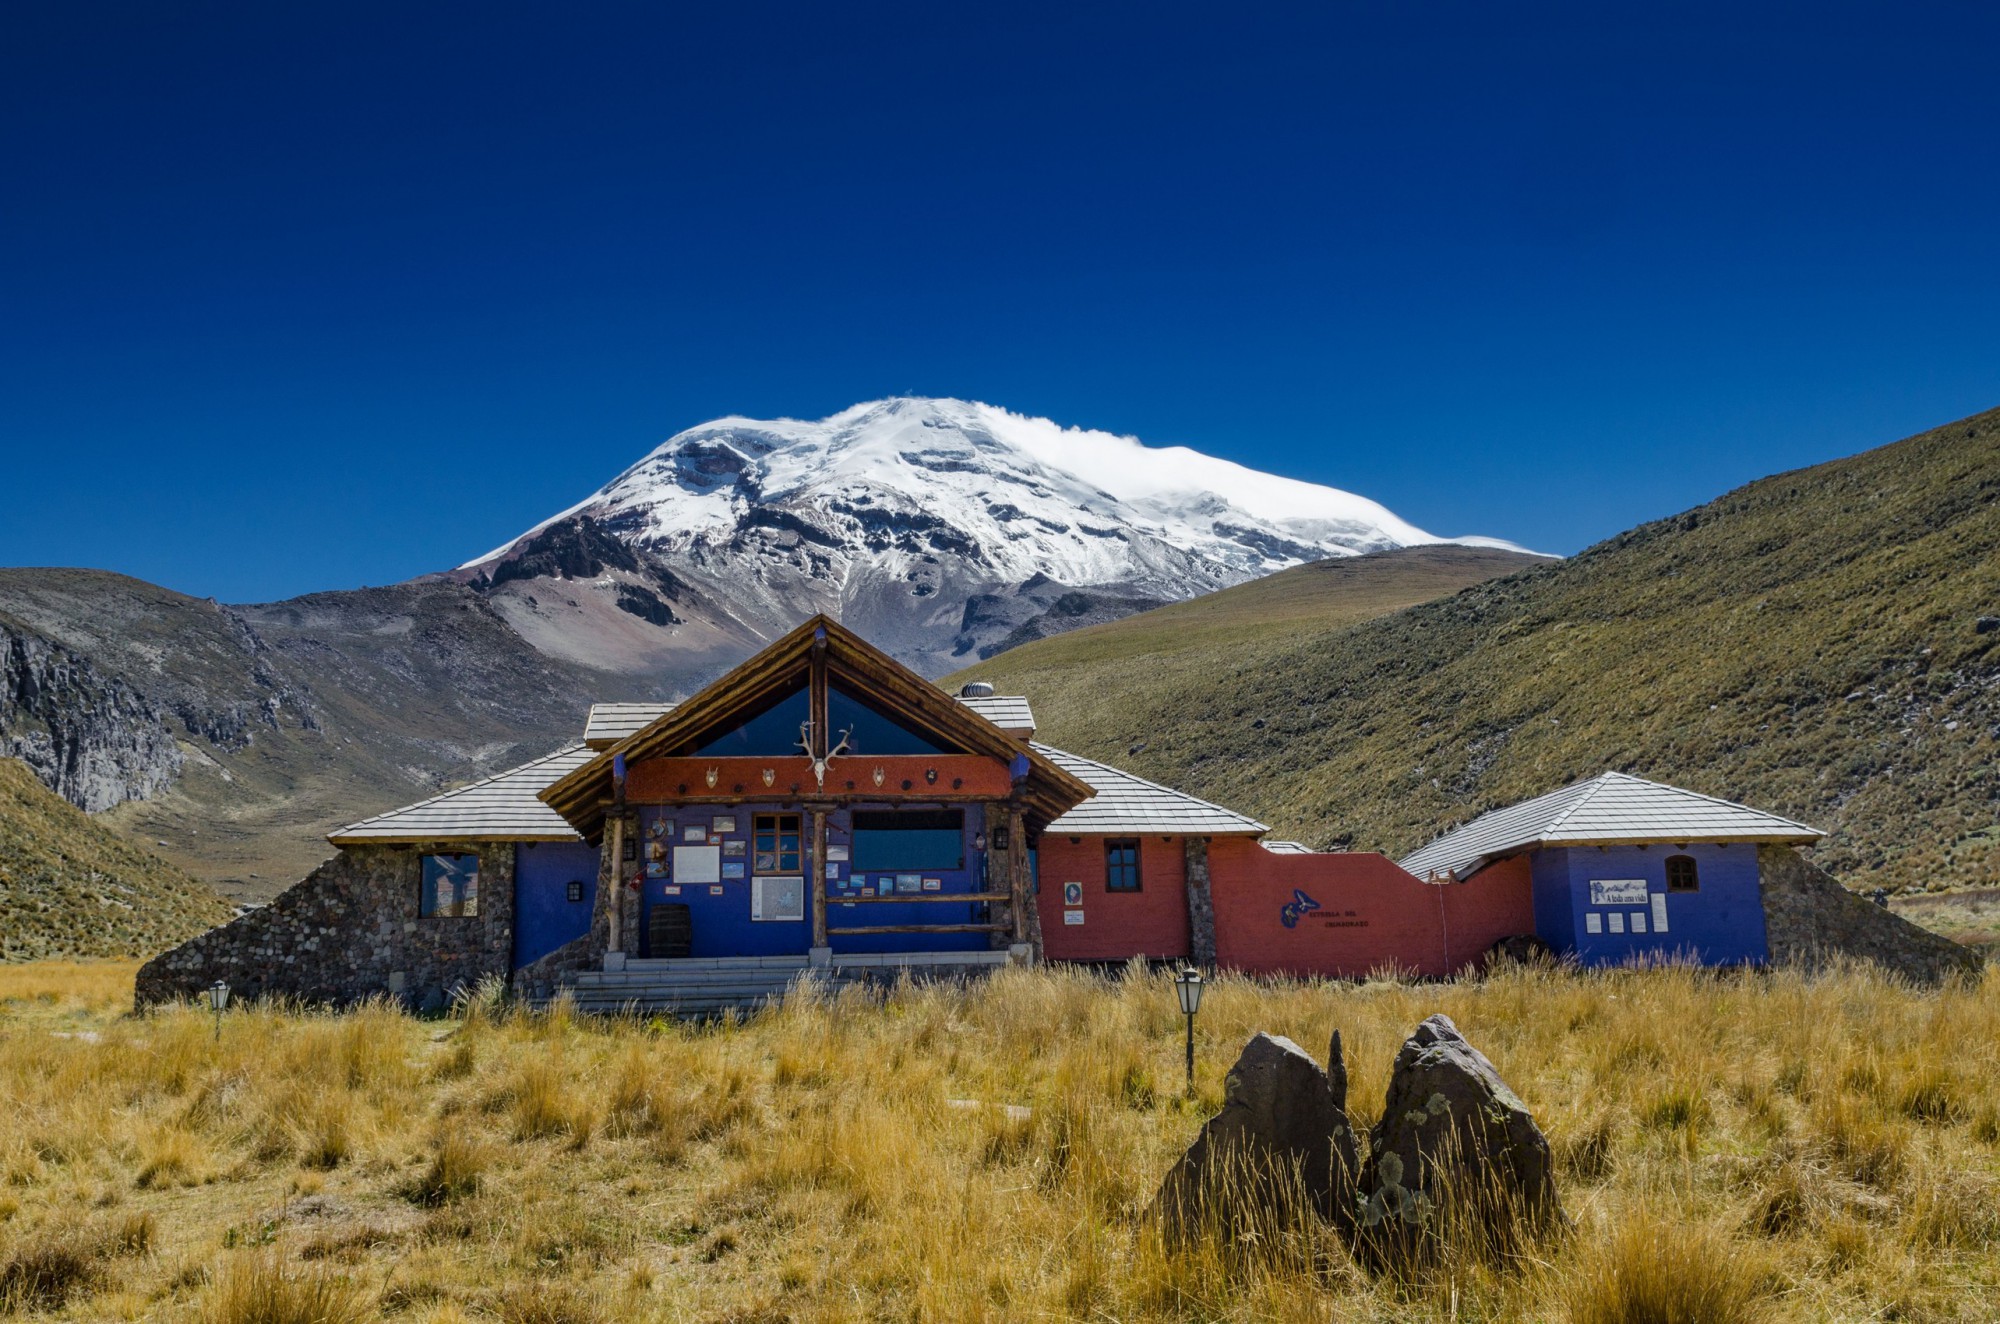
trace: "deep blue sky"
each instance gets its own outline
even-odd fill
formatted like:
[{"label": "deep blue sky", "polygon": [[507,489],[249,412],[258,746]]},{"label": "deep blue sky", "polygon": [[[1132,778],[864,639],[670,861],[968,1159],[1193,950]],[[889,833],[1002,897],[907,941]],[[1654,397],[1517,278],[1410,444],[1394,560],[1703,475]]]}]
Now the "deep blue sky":
[{"label": "deep blue sky", "polygon": [[2000,403],[2000,8],[1989,4],[1660,5],[1326,2],[1290,6],[469,4],[29,2],[0,19],[0,564],[93,564],[233,601],[396,580],[473,556],[585,494],[672,432],[723,413],[813,416],[893,392],[956,395],[1207,451],[1370,495],[1435,532],[1487,532],[1563,553],[1763,474],[1865,448]]}]

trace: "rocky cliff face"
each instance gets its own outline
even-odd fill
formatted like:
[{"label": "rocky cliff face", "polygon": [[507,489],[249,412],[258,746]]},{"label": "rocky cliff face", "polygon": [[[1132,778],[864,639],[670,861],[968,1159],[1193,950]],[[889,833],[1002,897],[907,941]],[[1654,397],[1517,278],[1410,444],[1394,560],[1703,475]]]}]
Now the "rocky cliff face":
[{"label": "rocky cliff face", "polygon": [[88,659],[38,634],[17,620],[0,614],[0,756],[21,759],[43,783],[76,806],[94,812],[160,792],[179,774],[185,760],[160,708],[119,679],[105,674]]},{"label": "rocky cliff face", "polygon": [[[432,582],[312,595],[277,603],[232,608],[117,575],[74,570],[0,570],[0,750],[22,757],[46,784],[80,807],[103,812],[169,859],[240,899],[260,900],[325,858],[329,829],[546,752],[578,734],[592,699],[668,697],[655,679],[611,676],[546,656],[521,638],[481,594],[459,584]],[[650,631],[657,627],[626,610],[617,615]],[[640,599],[636,606],[659,618],[669,611]]]}]

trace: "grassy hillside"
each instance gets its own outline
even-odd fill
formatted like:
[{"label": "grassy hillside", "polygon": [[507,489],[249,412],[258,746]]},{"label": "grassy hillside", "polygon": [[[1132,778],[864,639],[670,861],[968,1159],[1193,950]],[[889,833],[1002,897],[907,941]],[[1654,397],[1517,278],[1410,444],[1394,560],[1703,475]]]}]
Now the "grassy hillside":
[{"label": "grassy hillside", "polygon": [[1818,859],[1852,886],[1928,887],[2000,881],[2000,557],[2000,411],[1992,411],[1871,452],[1756,482],[1687,513],[1640,527],[1579,554],[1356,626],[1279,624],[1270,643],[1247,646],[1240,637],[1183,644],[1158,667],[1142,652],[1121,654],[1113,671],[1036,674],[1023,659],[1001,654],[979,670],[1023,681],[1051,740],[1238,807],[1308,841],[1405,851],[1473,815],[1605,769],[1620,769],[1767,807],[1830,831]]},{"label": "grassy hillside", "polygon": [[968,668],[940,683],[953,687],[970,679],[992,680],[1002,693],[1029,694],[1045,735],[1069,748],[1125,753],[1121,690],[1140,687],[1178,694],[1199,695],[1221,658],[1237,664],[1272,654],[1300,640],[1450,594],[1468,586],[1547,562],[1545,558],[1500,550],[1451,546],[1426,546],[1308,564],[1201,597],[1019,646]]},{"label": "grassy hillside", "polygon": [[18,761],[0,758],[0,961],[150,955],[228,919],[233,911],[212,889],[96,822],[47,789]]}]

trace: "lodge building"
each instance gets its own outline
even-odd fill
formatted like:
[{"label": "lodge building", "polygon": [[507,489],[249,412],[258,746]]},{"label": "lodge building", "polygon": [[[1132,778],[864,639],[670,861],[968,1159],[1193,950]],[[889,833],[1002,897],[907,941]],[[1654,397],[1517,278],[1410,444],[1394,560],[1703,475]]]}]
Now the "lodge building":
[{"label": "lodge building", "polygon": [[579,744],[471,785],[331,832],[337,855],[273,902],[153,959],[138,977],[141,1003],[190,996],[220,978],[241,993],[340,1003],[383,994],[425,1009],[490,976],[537,1000],[565,990],[587,1009],[636,1005],[699,1012],[776,993],[806,970],[830,982],[983,971],[1008,962],[1173,960],[1259,973],[1359,976],[1384,968],[1441,977],[1478,965],[1501,941],[1533,935],[1588,964],[1656,953],[1719,963],[1760,962],[1767,948],[1758,899],[1758,847],[1810,843],[1819,833],[1774,816],[1615,773],[1484,817],[1400,862],[1369,852],[1324,853],[1269,839],[1266,826],[1239,813],[1038,742],[1029,701],[974,684],[951,696],[826,617],[817,615],[681,704],[596,704]]}]

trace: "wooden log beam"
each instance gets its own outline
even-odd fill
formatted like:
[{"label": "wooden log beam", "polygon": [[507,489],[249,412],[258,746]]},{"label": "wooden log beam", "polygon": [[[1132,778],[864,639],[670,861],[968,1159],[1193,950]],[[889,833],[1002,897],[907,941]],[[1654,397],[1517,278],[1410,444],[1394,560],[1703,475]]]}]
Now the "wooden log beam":
[{"label": "wooden log beam", "polygon": [[827,931],[834,936],[862,936],[878,934],[961,933],[1007,931],[1008,925],[987,923],[983,924],[940,924],[928,925],[920,924],[846,927],[833,927]]},{"label": "wooden log beam", "polygon": [[952,893],[932,893],[844,896],[830,898],[830,904],[880,904],[909,903],[992,902],[1009,900],[1011,894],[1004,892]]}]

